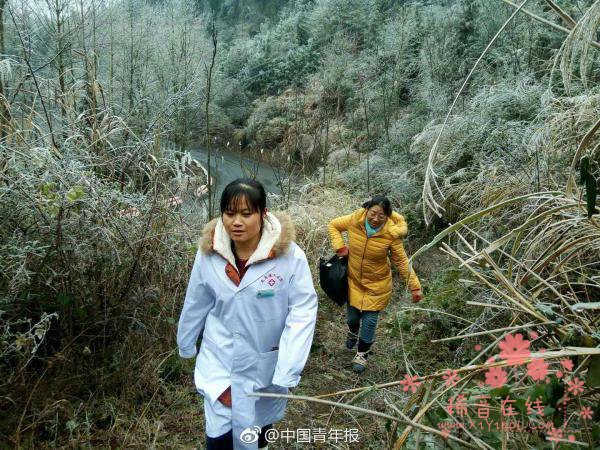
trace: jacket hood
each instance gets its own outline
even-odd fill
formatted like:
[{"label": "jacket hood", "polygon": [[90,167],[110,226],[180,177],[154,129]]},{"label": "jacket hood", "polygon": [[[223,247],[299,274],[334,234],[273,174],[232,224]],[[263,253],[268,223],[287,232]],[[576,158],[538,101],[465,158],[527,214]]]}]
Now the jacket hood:
[{"label": "jacket hood", "polygon": [[[407,225],[405,220],[403,216],[395,211],[392,211],[392,215],[387,220],[382,231],[390,233],[394,239],[406,237],[407,233]],[[358,221],[362,228],[364,228],[364,222],[366,219],[367,210],[363,208],[356,211],[356,217]]]},{"label": "jacket hood", "polygon": [[[289,215],[282,212],[271,213],[267,212],[260,241],[257,248],[248,260],[247,265],[260,261],[273,258],[285,253],[289,248],[291,243],[295,240],[295,227]],[[217,253],[224,257],[228,262],[235,266],[235,258],[231,248],[231,240],[224,227],[221,217],[212,220],[205,225],[199,241],[199,247],[203,254]]]},{"label": "jacket hood", "polygon": [[402,238],[406,237],[407,233],[407,225],[405,220],[403,216],[398,213],[393,211],[391,216],[388,221],[390,223],[390,233],[396,238]]}]

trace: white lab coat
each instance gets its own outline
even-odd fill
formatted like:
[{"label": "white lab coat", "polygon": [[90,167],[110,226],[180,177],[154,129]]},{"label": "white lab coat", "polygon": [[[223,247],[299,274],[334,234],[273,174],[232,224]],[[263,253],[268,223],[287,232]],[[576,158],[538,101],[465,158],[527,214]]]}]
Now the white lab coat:
[{"label": "white lab coat", "polygon": [[[196,360],[194,377],[197,390],[209,404],[205,406],[207,433],[211,424],[220,424],[219,434],[233,428],[234,449],[257,449],[257,442],[244,442],[239,438],[244,429],[264,426],[278,421],[284,416],[287,400],[246,396],[247,393],[261,391],[287,394],[289,388],[298,385],[312,344],[317,312],[317,298],[305,253],[293,242],[294,235],[293,224],[287,215],[268,213],[259,246],[248,261],[248,268],[238,287],[226,273],[236,267],[230,244],[231,242],[223,227],[221,219],[214,220],[207,225],[192,270],[178,327],[177,341],[180,355],[186,359],[196,356],[196,342],[201,331],[204,330],[200,350]],[[229,386],[232,394],[231,424],[223,423],[223,407],[216,398]]]}]

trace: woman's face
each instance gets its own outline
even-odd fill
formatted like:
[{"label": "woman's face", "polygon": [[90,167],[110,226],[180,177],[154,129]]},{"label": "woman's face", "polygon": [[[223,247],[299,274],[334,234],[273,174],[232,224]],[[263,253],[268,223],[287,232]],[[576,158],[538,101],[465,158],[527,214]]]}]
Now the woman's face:
[{"label": "woman's face", "polygon": [[387,220],[387,216],[386,216],[382,207],[378,205],[375,205],[368,209],[367,214],[367,221],[369,222],[370,226],[374,228],[378,228],[384,224]]},{"label": "woman's face", "polygon": [[241,197],[236,201],[229,205],[222,215],[222,220],[226,231],[234,243],[243,243],[250,242],[259,236],[261,231],[261,215],[258,211],[254,211],[248,206],[245,198]]}]

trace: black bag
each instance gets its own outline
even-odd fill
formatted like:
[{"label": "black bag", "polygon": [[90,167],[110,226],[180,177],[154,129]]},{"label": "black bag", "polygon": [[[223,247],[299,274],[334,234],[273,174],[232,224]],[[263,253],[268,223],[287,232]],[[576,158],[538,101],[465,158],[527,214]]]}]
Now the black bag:
[{"label": "black bag", "polygon": [[327,296],[340,306],[342,306],[347,303],[348,299],[347,257],[340,258],[336,254],[328,260],[320,258],[319,263],[320,286]]}]

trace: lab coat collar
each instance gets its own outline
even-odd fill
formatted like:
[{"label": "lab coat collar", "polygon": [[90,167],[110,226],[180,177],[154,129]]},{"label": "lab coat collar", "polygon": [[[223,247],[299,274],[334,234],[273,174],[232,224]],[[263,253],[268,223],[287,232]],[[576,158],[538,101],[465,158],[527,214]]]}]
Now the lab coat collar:
[{"label": "lab coat collar", "polygon": [[[253,267],[259,263],[273,259],[287,251],[295,238],[295,228],[290,216],[282,212],[274,213],[267,212],[260,241],[256,249],[247,262],[248,270],[239,286],[239,290],[261,276],[264,272],[273,268],[274,264],[259,264],[260,267]],[[231,246],[231,240],[225,229],[221,217],[206,223],[199,243],[200,249],[204,254],[216,253],[223,257],[229,265],[235,268],[235,258]]]},{"label": "lab coat collar", "polygon": [[[275,256],[279,256],[287,251],[290,245],[295,239],[295,227],[289,215],[282,212],[269,213],[268,211],[267,216],[268,220],[265,221],[265,230],[274,230],[274,226],[280,230],[277,238],[270,232],[271,239],[267,236],[261,237],[261,243],[265,249],[268,245],[268,241],[272,246]],[[230,246],[230,239],[224,230],[221,217],[212,220],[205,225],[199,241],[199,247],[204,254],[214,253],[216,249],[221,249],[221,254],[225,259],[229,260],[225,255],[229,251],[230,256],[233,256]],[[216,236],[217,228],[221,228],[221,236]],[[216,242],[223,240],[220,244]],[[234,259],[230,262],[235,263]],[[269,242],[272,240],[276,242]]]},{"label": "lab coat collar", "polygon": [[255,281],[262,277],[265,274],[271,271],[276,267],[276,263],[274,259],[270,259],[268,260],[253,264],[250,266],[242,279],[240,284],[238,287],[238,291],[239,291],[250,285]]},{"label": "lab coat collar", "polygon": [[216,262],[215,268],[219,276],[224,283],[232,283],[232,287],[234,291],[238,292],[251,284],[265,274],[273,270],[276,266],[276,262],[274,259],[270,259],[260,262],[255,263],[248,267],[247,271],[241,280],[238,285],[231,276],[227,274],[227,270],[233,270],[237,274],[236,266],[232,265],[223,258]]}]

